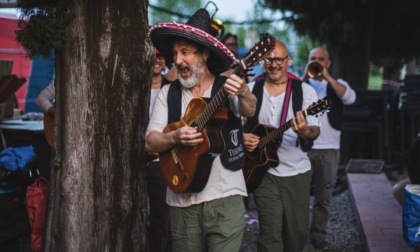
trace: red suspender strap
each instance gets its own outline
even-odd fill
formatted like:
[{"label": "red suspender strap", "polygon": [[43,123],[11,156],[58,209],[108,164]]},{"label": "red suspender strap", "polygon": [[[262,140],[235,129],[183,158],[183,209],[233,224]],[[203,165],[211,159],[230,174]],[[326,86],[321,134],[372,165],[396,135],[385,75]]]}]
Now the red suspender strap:
[{"label": "red suspender strap", "polygon": [[288,79],[284,101],[281,117],[280,126],[281,126],[286,122],[288,109],[290,101],[292,86],[292,82],[291,78],[288,78]]}]

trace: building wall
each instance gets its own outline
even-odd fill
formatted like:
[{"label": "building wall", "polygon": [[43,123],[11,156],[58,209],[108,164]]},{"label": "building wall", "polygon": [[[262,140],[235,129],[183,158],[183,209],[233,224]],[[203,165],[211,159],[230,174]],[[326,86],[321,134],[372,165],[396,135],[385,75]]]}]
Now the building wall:
[{"label": "building wall", "polygon": [[25,113],[30,112],[40,112],[39,108],[35,105],[35,100],[40,91],[46,87],[54,77],[54,59],[47,59],[40,57],[32,60],[27,57],[24,49],[21,45],[17,43],[15,32],[18,28],[19,19],[14,16],[4,15],[6,14],[0,14],[0,60],[13,60],[13,65],[12,74],[26,78],[25,84],[15,93],[18,104],[18,108],[22,109]]}]

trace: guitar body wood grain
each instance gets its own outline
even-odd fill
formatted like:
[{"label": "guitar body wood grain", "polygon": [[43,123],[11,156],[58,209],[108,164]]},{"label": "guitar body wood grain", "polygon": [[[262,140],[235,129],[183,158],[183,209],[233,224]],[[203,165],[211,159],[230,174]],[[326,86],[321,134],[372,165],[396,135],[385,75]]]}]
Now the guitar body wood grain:
[{"label": "guitar body wood grain", "polygon": [[[244,176],[248,192],[252,192],[257,188],[267,171],[271,167],[275,167],[279,165],[279,159],[277,153],[277,149],[279,146],[278,141],[271,141],[265,146],[260,149],[258,147],[252,152],[245,151],[245,155],[243,169]],[[260,137],[260,139],[268,134],[275,129],[259,124],[253,129],[252,133]]]},{"label": "guitar body wood grain", "polygon": [[[203,142],[201,144],[194,146],[176,145],[170,149],[159,154],[162,172],[165,180],[172,191],[176,193],[196,193],[202,191],[207,183],[211,170],[213,162],[215,157],[223,152],[225,144],[221,133],[221,129],[227,117],[227,110],[224,112],[219,112],[215,114],[202,131]],[[205,99],[196,97],[189,104],[184,116],[180,121],[169,124],[164,130],[165,133],[173,131],[184,126],[194,126],[197,118],[206,107],[207,103]],[[220,113],[226,113],[225,117],[220,117]]]}]

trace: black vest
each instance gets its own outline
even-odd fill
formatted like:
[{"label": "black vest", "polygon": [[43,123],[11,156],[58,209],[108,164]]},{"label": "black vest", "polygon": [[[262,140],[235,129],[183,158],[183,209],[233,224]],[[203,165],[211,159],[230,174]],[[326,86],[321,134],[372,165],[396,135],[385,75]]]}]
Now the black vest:
[{"label": "black vest", "polygon": [[[252,92],[256,97],[257,99],[256,111],[253,117],[248,118],[247,122],[245,126],[246,131],[248,132],[252,131],[257,124],[259,124],[258,118],[262,103],[263,95],[263,89],[265,81],[265,78],[258,80],[254,85]],[[292,103],[294,114],[303,109],[302,108],[303,99],[302,80],[292,79],[292,89],[291,91],[292,95],[291,100],[292,98]],[[309,140],[298,137],[296,143],[296,147],[300,145],[302,150],[306,152],[312,148],[313,144],[313,140]],[[283,135],[279,135],[279,142],[281,145],[282,137]]]},{"label": "black vest", "polygon": [[330,125],[335,129],[341,131],[342,121],[342,117],[344,105],[333,89],[328,83],[327,86],[327,96],[331,101],[331,105],[332,103],[330,110],[327,114]]},{"label": "black vest", "polygon": [[[225,149],[220,157],[222,165],[227,169],[234,171],[240,170],[242,168],[243,150],[243,131],[241,122],[241,118],[236,116],[230,109],[228,100],[222,105],[228,109],[228,119],[222,128],[222,133],[225,143]],[[167,98],[168,104],[168,124],[174,122],[181,120],[181,107],[182,94],[180,80],[176,80],[170,85]],[[222,89],[227,77],[217,75],[211,91],[211,99],[216,95],[221,87]]]}]

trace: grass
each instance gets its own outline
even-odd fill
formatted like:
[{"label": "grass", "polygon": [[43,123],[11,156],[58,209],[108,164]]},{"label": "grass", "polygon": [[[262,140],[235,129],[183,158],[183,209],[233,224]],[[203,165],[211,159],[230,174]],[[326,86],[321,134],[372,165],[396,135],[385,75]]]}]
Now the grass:
[{"label": "grass", "polygon": [[368,84],[368,88],[371,89],[381,89],[382,83],[382,77],[379,73],[379,75],[376,75],[370,74]]}]

